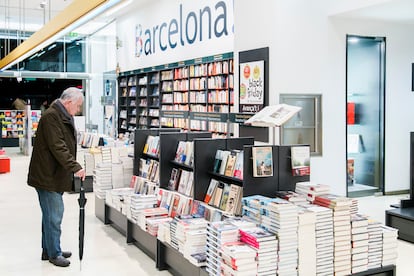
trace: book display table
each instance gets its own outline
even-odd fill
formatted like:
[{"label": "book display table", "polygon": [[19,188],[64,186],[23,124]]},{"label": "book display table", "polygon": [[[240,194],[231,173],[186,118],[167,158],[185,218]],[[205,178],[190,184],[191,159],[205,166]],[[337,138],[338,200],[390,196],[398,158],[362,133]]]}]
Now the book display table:
[{"label": "book display table", "polygon": [[0,156],[0,173],[6,173],[10,172],[10,158],[6,156]]}]

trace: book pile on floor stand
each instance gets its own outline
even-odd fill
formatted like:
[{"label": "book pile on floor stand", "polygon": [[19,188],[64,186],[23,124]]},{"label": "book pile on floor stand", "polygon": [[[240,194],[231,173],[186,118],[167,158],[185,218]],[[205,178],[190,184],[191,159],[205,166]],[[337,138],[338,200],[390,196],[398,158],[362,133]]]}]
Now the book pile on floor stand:
[{"label": "book pile on floor stand", "polygon": [[368,232],[368,218],[357,214],[356,215],[352,215],[351,220],[351,243],[352,247],[351,251],[352,257],[351,256],[352,266],[352,273],[356,273],[368,270],[368,249],[369,251],[368,244],[369,239]]},{"label": "book pile on floor stand", "polygon": [[[140,158],[147,158],[158,162],[159,183],[149,185],[151,179],[138,180],[131,178],[130,195],[123,194],[123,203],[108,204],[97,198],[95,202],[96,215],[125,235],[127,243],[133,243],[155,260],[156,267],[161,270],[168,269],[173,275],[245,275],[251,273],[259,275],[271,275],[280,274],[289,275],[306,274],[312,270],[320,275],[333,275],[336,268],[338,276],[345,270],[346,264],[338,266],[339,261],[352,262],[351,252],[342,255],[346,250],[334,250],[342,247],[343,237],[350,237],[352,230],[350,226],[350,204],[346,206],[348,210],[340,210],[339,206],[329,203],[329,208],[304,202],[301,195],[292,194],[296,183],[309,181],[309,176],[292,176],[292,171],[289,146],[270,146],[268,152],[272,154],[273,166],[267,166],[266,176],[254,177],[252,153],[255,146],[249,144],[251,139],[241,138],[213,139],[204,137],[198,138],[196,133],[166,133],[158,129],[137,131],[134,150],[134,175],[138,175]],[[204,202],[212,178],[229,185],[234,183],[242,189],[243,196],[242,200],[243,218],[234,217],[231,213],[226,213],[220,201],[216,208]],[[214,162],[217,150],[243,150],[243,179],[235,178],[234,174],[222,175],[214,172]],[[168,188],[172,170],[178,168],[193,173],[192,193],[187,196]],[[193,141],[193,147],[194,160],[186,165],[183,157],[178,163],[175,159],[180,141]],[[381,231],[380,258],[386,265],[395,261],[392,231],[387,248],[382,246],[384,231]],[[149,135],[159,136],[159,154],[151,157],[143,153],[143,149]],[[374,275],[382,272],[395,274],[395,265],[381,267],[381,263],[375,269],[361,272],[355,275]],[[227,242],[240,243],[240,253],[236,255],[222,247],[231,246]],[[156,208],[144,208],[155,202],[153,195],[145,204],[142,197],[151,193],[156,196]],[[255,252],[255,258],[241,257],[242,248]],[[372,237],[373,245],[372,249],[376,254],[378,247],[375,243],[378,239],[377,230]],[[271,238],[257,230],[262,228],[272,233]],[[287,191],[278,195],[288,199],[274,198],[277,191]],[[121,201],[121,197],[111,193],[112,200]],[[335,264],[334,257],[348,256],[349,260],[337,259]],[[309,191],[315,191],[315,184],[308,184]],[[319,197],[319,193],[313,192],[312,201]],[[212,215],[215,210],[220,211],[220,216]],[[133,207],[135,203],[136,213],[133,217]],[[192,225],[199,220],[204,222],[199,224]],[[310,231],[313,235],[301,235]],[[378,257],[375,253],[373,261],[377,261]],[[129,205],[130,213],[124,211]],[[310,269],[305,269],[308,261]],[[361,262],[354,262],[355,267]],[[357,241],[357,236],[352,237]]]}]

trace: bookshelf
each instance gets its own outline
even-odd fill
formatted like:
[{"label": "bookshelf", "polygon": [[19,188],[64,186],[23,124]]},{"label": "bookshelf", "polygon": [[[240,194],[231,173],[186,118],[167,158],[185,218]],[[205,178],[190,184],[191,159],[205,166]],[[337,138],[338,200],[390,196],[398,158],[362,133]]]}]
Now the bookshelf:
[{"label": "bookshelf", "polygon": [[[19,138],[24,137],[25,129],[25,125],[24,121],[26,116],[24,110],[0,110],[1,133],[2,145],[4,147],[19,147]],[[41,115],[40,110],[31,110],[32,130],[33,135],[34,137]]]},{"label": "bookshelf", "polygon": [[[233,53],[222,54],[146,68],[121,73],[118,79],[119,86],[118,109],[118,129],[119,133],[131,132],[135,129],[142,129],[156,127],[172,127],[195,131],[207,131],[212,132],[214,137],[228,137],[233,135],[233,125],[228,123],[228,116],[229,112],[234,112],[234,75]],[[136,91],[136,96],[134,100],[128,98],[128,92],[132,89]],[[208,116],[212,113],[227,115],[227,116]],[[130,79],[137,80],[134,84]],[[135,108],[131,103],[135,103]]]},{"label": "bookshelf", "polygon": [[118,110],[118,133],[130,133],[136,127],[136,123],[132,124],[134,117],[136,121],[136,85],[137,79],[136,75],[129,75],[131,76],[126,76],[119,79],[119,87]]}]

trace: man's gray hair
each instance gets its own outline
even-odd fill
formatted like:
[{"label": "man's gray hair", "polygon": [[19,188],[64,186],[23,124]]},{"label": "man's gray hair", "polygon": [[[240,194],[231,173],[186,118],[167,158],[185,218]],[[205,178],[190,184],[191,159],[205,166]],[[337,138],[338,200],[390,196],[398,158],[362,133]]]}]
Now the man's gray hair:
[{"label": "man's gray hair", "polygon": [[76,101],[82,99],[83,101],[84,95],[83,97],[83,92],[82,90],[75,87],[70,87],[66,89],[65,89],[61,95],[60,98],[61,101],[69,101],[67,100]]}]

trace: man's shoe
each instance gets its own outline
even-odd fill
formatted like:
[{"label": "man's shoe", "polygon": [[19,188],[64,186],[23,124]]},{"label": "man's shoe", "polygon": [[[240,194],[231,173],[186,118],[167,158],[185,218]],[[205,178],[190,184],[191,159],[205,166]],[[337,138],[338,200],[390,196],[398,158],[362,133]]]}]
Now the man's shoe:
[{"label": "man's shoe", "polygon": [[51,258],[50,257],[49,262],[55,265],[56,266],[62,267],[66,267],[70,265],[70,261],[65,258],[66,257],[60,256],[55,257],[57,258]]},{"label": "man's shoe", "polygon": [[[70,258],[72,255],[73,254],[69,251],[65,252],[64,250],[62,253],[62,256],[65,258]],[[42,253],[41,260],[49,260],[49,258],[48,254],[44,251]]]}]

